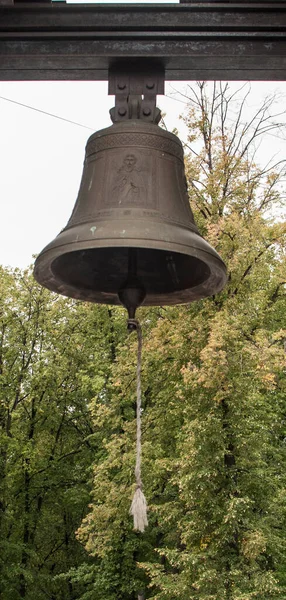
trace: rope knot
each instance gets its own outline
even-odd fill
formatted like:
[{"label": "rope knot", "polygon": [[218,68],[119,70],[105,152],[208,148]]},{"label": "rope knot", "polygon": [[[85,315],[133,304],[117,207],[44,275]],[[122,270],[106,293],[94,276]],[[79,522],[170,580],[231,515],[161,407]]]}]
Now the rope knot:
[{"label": "rope knot", "polygon": [[127,328],[129,331],[130,332],[137,330],[138,330],[139,326],[139,321],[137,319],[129,318],[127,321]]}]

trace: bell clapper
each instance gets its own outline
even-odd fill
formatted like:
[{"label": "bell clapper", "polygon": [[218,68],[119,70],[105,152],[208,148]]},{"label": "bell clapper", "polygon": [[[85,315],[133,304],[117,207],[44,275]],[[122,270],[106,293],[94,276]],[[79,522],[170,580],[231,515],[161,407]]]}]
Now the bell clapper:
[{"label": "bell clapper", "polygon": [[121,302],[128,312],[128,322],[127,327],[130,332],[137,328],[137,323],[135,317],[136,309],[141,305],[145,298],[146,294],[145,288],[138,278],[137,275],[137,252],[136,248],[128,248],[128,271],[127,278],[125,282],[118,292],[118,296]]},{"label": "bell clapper", "polygon": [[167,266],[170,276],[174,285],[175,289],[178,289],[179,283],[180,283],[179,280],[178,276],[174,259],[172,255],[170,253],[166,258]]}]

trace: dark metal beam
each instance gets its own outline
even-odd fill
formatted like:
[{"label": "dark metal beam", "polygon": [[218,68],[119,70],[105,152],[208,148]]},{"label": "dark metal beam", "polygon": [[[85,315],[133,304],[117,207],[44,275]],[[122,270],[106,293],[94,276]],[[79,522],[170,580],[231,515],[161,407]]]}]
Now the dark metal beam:
[{"label": "dark metal beam", "polygon": [[117,60],[153,58],[165,67],[167,80],[217,79],[232,80],[246,79],[259,80],[284,80],[286,71],[286,2],[216,2],[194,1],[178,4],[108,4],[79,5],[58,3],[42,5],[21,2],[13,5],[0,5],[0,80],[102,80],[108,78],[108,70]]}]

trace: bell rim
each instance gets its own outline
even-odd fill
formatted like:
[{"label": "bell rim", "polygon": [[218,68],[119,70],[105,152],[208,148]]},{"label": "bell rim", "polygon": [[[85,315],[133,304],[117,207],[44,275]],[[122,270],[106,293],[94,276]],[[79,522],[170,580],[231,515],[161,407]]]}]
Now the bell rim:
[{"label": "bell rim", "polygon": [[[141,306],[165,306],[179,304],[187,304],[219,293],[224,287],[228,278],[226,265],[218,254],[200,235],[195,235],[210,247],[210,251],[190,245],[180,244],[173,241],[169,243],[161,240],[158,246],[158,239],[149,240],[127,239],[108,239],[98,240],[91,250],[98,250],[108,248],[125,248],[150,249],[173,252],[201,260],[207,264],[210,269],[210,275],[205,281],[193,287],[168,293],[168,302],[164,302],[160,294],[148,294]],[[55,259],[67,253],[71,254],[79,251],[90,250],[90,241],[82,241],[78,243],[71,242],[43,250],[36,259],[34,267],[34,275],[37,282],[55,293],[81,301],[122,306],[116,293],[112,294],[112,298],[103,292],[91,290],[90,293],[86,290],[82,291],[55,276],[52,269],[52,265]],[[152,241],[157,247],[152,248]],[[212,289],[211,293],[208,288]]]}]

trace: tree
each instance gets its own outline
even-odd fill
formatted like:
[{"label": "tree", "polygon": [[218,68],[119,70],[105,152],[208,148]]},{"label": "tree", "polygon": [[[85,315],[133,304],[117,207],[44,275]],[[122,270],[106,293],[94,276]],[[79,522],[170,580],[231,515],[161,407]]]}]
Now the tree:
[{"label": "tree", "polygon": [[102,397],[111,365],[114,330],[116,326],[111,323],[109,308],[93,307],[58,297],[37,285],[31,273],[1,269],[0,325],[0,422],[1,480],[0,527],[1,531],[0,576],[1,599],[54,600],[78,598],[84,589],[84,584],[72,582],[62,574],[90,559],[75,537],[75,532],[87,510],[89,499],[92,461],[101,448],[98,444],[88,407],[90,400],[99,389]]},{"label": "tree", "polygon": [[123,309],[88,305],[55,296],[37,285],[29,272],[1,270],[0,315],[0,591],[2,600],[64,600],[136,600],[141,589],[146,597],[161,600],[277,600],[286,596],[285,539],[285,302],[285,228],[280,211],[283,189],[284,163],[258,165],[256,144],[263,132],[280,129],[279,115],[271,116],[272,99],[267,99],[246,125],[242,114],[246,99],[241,99],[226,85],[199,84],[189,90],[189,101],[186,167],[191,203],[201,231],[227,261],[229,284],[218,296],[189,305],[169,308],[140,309],[144,335],[143,362],[143,479],[149,506],[149,527],[143,535],[133,531],[129,508],[134,489],[135,438],[136,338],[127,334]]},{"label": "tree", "polygon": [[[201,83],[190,90],[186,168],[191,202],[199,228],[227,262],[229,284],[218,296],[187,306],[141,310],[145,338],[143,376],[144,398],[143,429],[143,478],[148,499],[150,528],[142,535],[133,531],[128,511],[132,494],[135,428],[135,340],[131,338],[117,348],[108,398],[98,394],[92,402],[93,425],[99,435],[102,452],[95,460],[92,505],[78,532],[78,537],[95,560],[89,571],[89,589],[83,597],[92,600],[134,600],[140,588],[145,587],[147,597],[159,600],[229,600],[276,599],[285,597],[285,444],[285,409],[283,405],[285,390],[285,226],[278,211],[283,196],[282,185],[285,168],[284,162],[260,167],[256,162],[256,142],[262,134],[280,128],[279,115],[271,116],[272,100],[267,98],[247,124],[242,120],[247,94],[240,103],[227,85],[214,84],[213,88]],[[268,216],[275,208],[276,218]],[[236,112],[234,123],[229,119]]]}]

